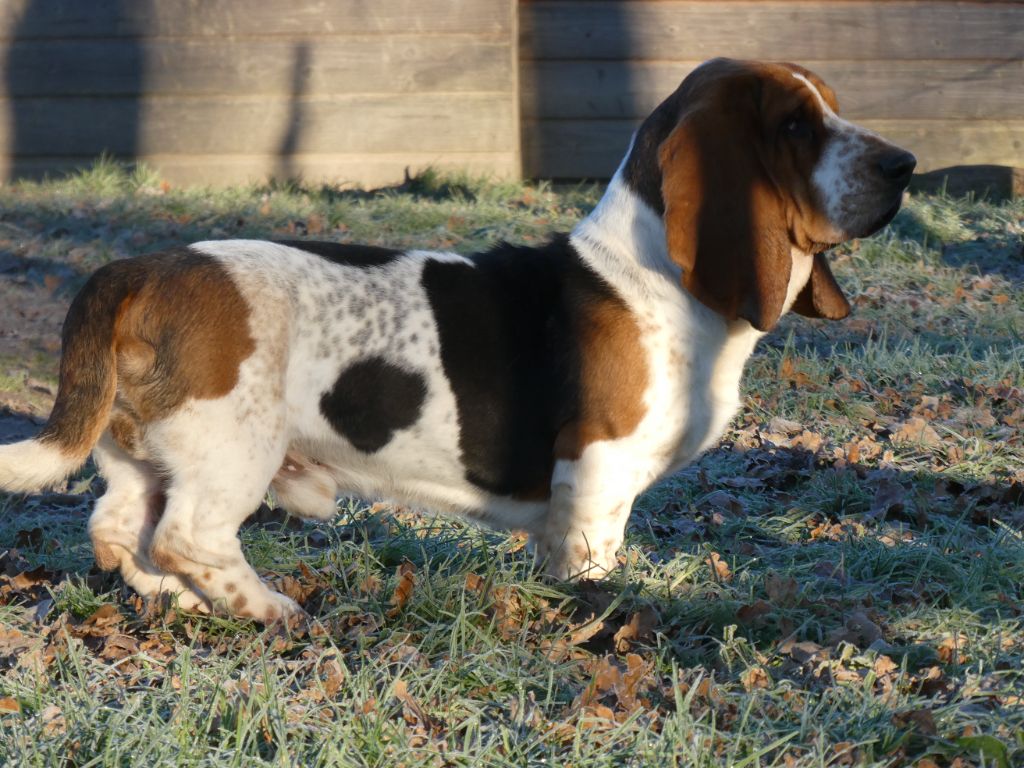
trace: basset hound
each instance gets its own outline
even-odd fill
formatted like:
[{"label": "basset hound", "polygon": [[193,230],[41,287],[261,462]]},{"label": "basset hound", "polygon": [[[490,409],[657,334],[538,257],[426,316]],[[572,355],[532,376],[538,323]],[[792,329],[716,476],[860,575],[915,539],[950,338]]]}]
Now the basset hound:
[{"label": "basset hound", "polygon": [[172,591],[184,609],[218,610],[271,623],[300,609],[266,585],[245,559],[236,532],[271,488],[285,509],[306,519],[333,516],[338,494],[387,498],[502,528],[527,530],[538,560],[555,578],[598,577],[614,567],[632,502],[644,489],[689,462],[715,442],[739,407],[740,374],[757,341],[790,309],[810,317],[842,319],[850,308],[823,255],[830,246],[875,232],[895,216],[916,161],[913,155],[839,116],[834,92],[812,73],[797,65],[716,59],[700,66],[642,123],[598,206],[570,232],[539,248],[503,244],[473,255],[316,242],[212,241],[112,263],[97,271],[73,301],[65,322],[59,390],[51,416],[37,438],[0,447],[0,488],[25,493],[64,479],[92,454],[108,485],[88,523],[96,559],[146,597]]}]

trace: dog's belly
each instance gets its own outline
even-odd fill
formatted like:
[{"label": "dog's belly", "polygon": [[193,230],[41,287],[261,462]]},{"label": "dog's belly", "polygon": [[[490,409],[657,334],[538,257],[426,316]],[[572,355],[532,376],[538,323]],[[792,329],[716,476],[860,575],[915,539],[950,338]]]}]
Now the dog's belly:
[{"label": "dog's belly", "polygon": [[375,454],[368,454],[338,440],[329,443],[298,440],[290,446],[286,459],[273,484],[279,496],[292,496],[293,504],[284,506],[297,514],[308,517],[323,518],[333,515],[336,497],[353,496],[370,501],[382,499],[409,505],[419,510],[456,516],[493,528],[534,530],[547,512],[547,500],[527,500],[490,494],[466,480],[464,468],[457,451],[445,450],[428,440],[412,438],[398,441]]}]

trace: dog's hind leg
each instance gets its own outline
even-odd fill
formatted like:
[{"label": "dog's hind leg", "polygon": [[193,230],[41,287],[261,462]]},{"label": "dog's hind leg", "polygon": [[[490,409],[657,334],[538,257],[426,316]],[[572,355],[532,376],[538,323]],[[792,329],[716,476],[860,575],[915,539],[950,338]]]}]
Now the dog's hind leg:
[{"label": "dog's hind leg", "polygon": [[148,601],[165,593],[175,595],[179,606],[186,610],[206,612],[210,606],[207,601],[185,578],[162,572],[150,559],[148,553],[153,533],[163,509],[164,497],[161,477],[149,462],[133,458],[117,445],[108,430],[101,438],[94,450],[93,456],[107,485],[107,490],[98,501],[89,521],[89,532],[98,565],[105,570],[118,569],[127,583]]},{"label": "dog's hind leg", "polygon": [[[260,503],[285,455],[284,404],[263,392],[245,392],[243,388],[222,399],[195,401],[159,424],[152,425],[147,432],[147,444],[160,458],[160,464],[167,474],[166,508],[154,534],[150,552],[152,561],[163,570],[183,576],[196,585],[211,602],[215,610],[269,623],[302,611],[292,600],[270,589],[244,558],[237,532],[242,522]],[[253,400],[259,400],[259,416],[252,415]]]}]

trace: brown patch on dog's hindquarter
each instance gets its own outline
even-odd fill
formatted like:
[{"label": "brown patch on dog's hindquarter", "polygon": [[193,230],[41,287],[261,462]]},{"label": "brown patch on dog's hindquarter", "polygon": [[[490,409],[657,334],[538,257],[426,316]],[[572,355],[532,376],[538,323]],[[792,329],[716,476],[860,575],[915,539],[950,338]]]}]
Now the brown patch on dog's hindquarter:
[{"label": "brown patch on dog's hindquarter", "polygon": [[212,399],[226,395],[237,383],[240,364],[251,355],[255,347],[248,325],[249,307],[225,268],[215,259],[188,251],[163,258],[153,257],[147,280],[119,312],[115,333],[119,396],[142,423],[162,418],[174,411],[187,399]]},{"label": "brown patch on dog's hindquarter", "polygon": [[167,415],[188,398],[206,399],[224,396],[237,382],[239,366],[256,348],[248,326],[249,308],[224,266],[217,260],[186,248],[110,263],[94,273],[72,303],[63,326],[59,392],[51,415],[39,438],[42,443],[56,443],[66,455],[84,459],[107,426],[116,395],[125,417],[117,420],[115,439],[131,454],[138,437],[138,425]]}]

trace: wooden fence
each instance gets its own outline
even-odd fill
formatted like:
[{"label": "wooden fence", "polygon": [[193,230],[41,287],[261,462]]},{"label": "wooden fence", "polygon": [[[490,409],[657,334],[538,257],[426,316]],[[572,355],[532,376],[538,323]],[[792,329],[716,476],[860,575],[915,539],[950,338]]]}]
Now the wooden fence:
[{"label": "wooden fence", "polygon": [[512,0],[7,0],[0,4],[0,55],[4,68],[0,129],[0,175],[33,175],[81,166],[102,152],[148,162],[174,182],[230,183],[273,175],[379,184],[401,180],[405,169],[433,165],[513,176],[520,172],[516,55],[516,6]]},{"label": "wooden fence", "polygon": [[604,179],[613,172],[637,123],[700,61],[718,55],[799,61],[824,76],[837,90],[844,113],[899,141],[918,154],[921,171],[975,162],[1024,167],[1024,3],[938,0],[270,0],[5,0],[0,6],[0,178],[55,172],[87,164],[101,152],[146,161],[173,182],[231,183],[273,175],[374,185],[399,181],[405,171],[434,165],[509,176]]},{"label": "wooden fence", "polygon": [[765,0],[527,0],[520,5],[521,106],[525,175],[556,178],[607,177],[616,167],[638,122],[701,61],[715,56],[796,61],[817,72],[836,89],[844,115],[873,128],[916,152],[922,171],[955,165],[984,163],[1024,166],[1024,5],[1018,2],[953,2],[946,0],[839,0],[832,2]]}]

